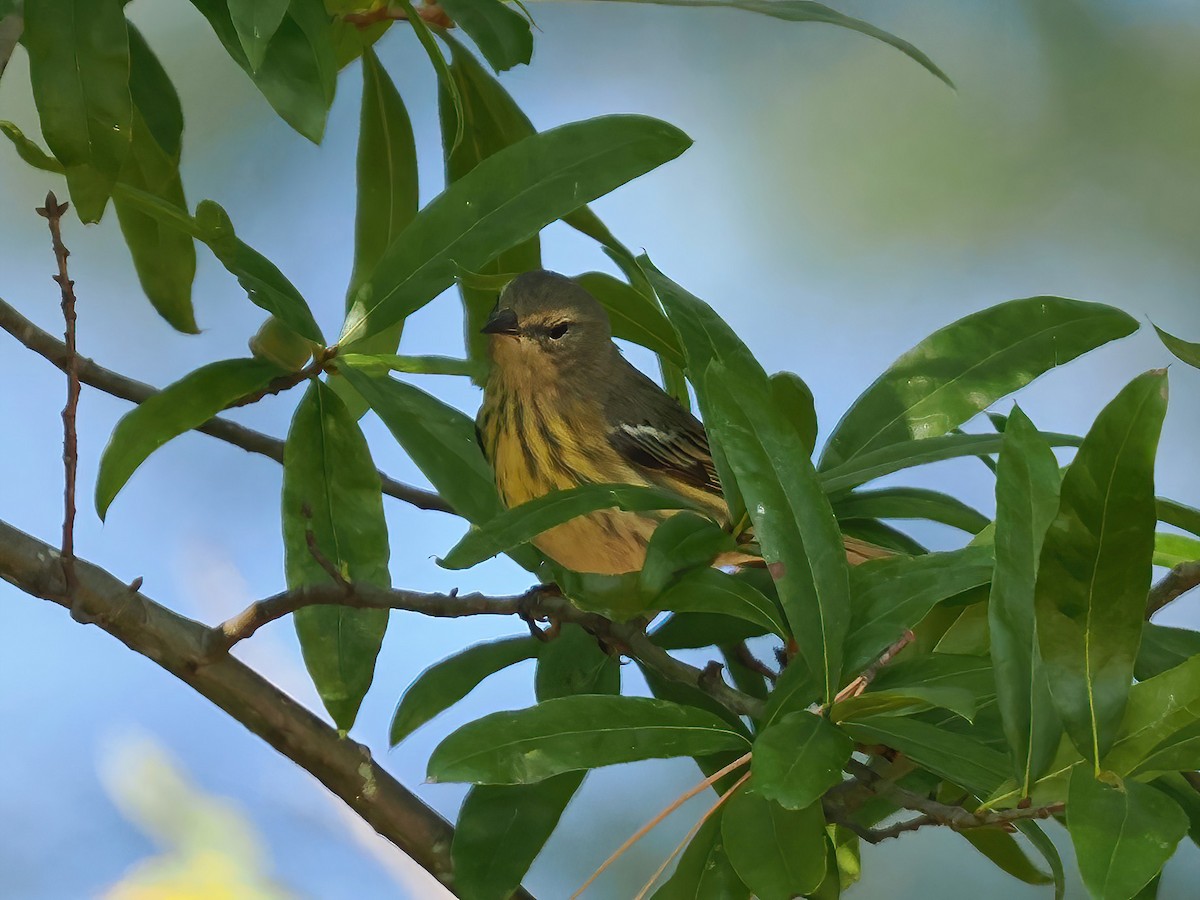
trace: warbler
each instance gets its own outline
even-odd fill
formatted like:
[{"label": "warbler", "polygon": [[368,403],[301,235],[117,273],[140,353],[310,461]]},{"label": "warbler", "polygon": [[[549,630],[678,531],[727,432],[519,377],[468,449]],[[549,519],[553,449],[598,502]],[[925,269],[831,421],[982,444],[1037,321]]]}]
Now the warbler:
[{"label": "warbler", "polygon": [[[615,343],[606,310],[587,290],[567,277],[548,271],[532,271],[516,277],[504,289],[482,332],[488,334],[492,364],[476,424],[478,440],[492,469],[502,502],[511,508],[551,492],[590,483],[613,483],[664,487],[694,501],[721,523],[729,525],[729,514],[703,425],[660,387],[627,361]],[[532,541],[538,549],[565,568],[584,573],[619,574],[641,569],[654,528],[671,512],[629,512],[610,508],[582,516],[545,531]],[[889,552],[849,537],[845,539],[849,559],[854,564]],[[719,564],[744,562],[754,557],[734,553],[715,560]]]}]

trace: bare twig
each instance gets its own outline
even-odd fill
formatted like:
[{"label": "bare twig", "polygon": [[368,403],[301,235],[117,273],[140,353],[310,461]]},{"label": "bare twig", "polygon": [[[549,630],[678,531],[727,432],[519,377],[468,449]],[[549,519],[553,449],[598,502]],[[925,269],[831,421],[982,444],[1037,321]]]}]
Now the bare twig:
[{"label": "bare twig", "polygon": [[1147,619],[1185,593],[1200,585],[1200,561],[1192,561],[1178,564],[1167,573],[1149,592],[1146,611]]},{"label": "bare twig", "polygon": [[882,653],[880,657],[835,696],[834,703],[861,695],[878,674],[881,669],[887,665],[906,647],[916,638],[912,630],[906,630],[902,636]]},{"label": "bare twig", "polygon": [[[386,21],[407,21],[408,17],[406,10],[385,5],[377,9],[361,12],[352,12],[342,15],[343,20],[362,29]],[[438,3],[427,0],[423,4],[414,6],[417,15],[427,23],[444,28],[453,28],[456,24]]]},{"label": "bare twig", "polygon": [[[31,322],[5,301],[0,300],[0,326],[25,346],[37,353],[65,372],[72,358],[64,344]],[[88,358],[75,356],[81,382],[116,397],[140,404],[160,392],[156,388],[103,367]],[[279,463],[283,462],[284,442],[221,417],[215,417],[195,429],[252,453],[265,456]],[[384,493],[422,509],[453,513],[453,507],[437,494],[407,485],[379,472]]]},{"label": "bare twig", "polygon": [[[78,601],[98,626],[134,650],[170,672],[314,776],[378,832],[454,891],[454,880],[450,850],[453,832],[450,825],[398,782],[373,759],[368,748],[343,736],[236,658],[227,657],[211,662],[206,657],[209,628],[164,608],[105,571],[81,559],[76,564]],[[69,603],[56,549],[0,521],[0,577],[26,593],[68,607]],[[529,894],[519,891],[517,896],[529,900]]]},{"label": "bare twig", "polygon": [[780,675],[767,664],[757,658],[750,650],[744,640],[728,646],[735,660],[749,670],[762,676],[774,685]]},{"label": "bare twig", "polygon": [[[69,276],[67,262],[70,252],[62,241],[61,220],[70,203],[59,203],[53,191],[47,193],[44,206],[37,208],[37,213],[47,220],[58,270],[52,279],[59,285],[65,329],[67,399],[61,414],[63,425],[64,505],[60,556],[67,596],[72,599],[75,594],[76,578],[74,567],[74,526],[76,511],[76,480],[78,463],[77,414],[80,389],[76,343],[76,299],[73,282]],[[73,616],[79,620],[82,611],[73,601],[70,608]]]}]

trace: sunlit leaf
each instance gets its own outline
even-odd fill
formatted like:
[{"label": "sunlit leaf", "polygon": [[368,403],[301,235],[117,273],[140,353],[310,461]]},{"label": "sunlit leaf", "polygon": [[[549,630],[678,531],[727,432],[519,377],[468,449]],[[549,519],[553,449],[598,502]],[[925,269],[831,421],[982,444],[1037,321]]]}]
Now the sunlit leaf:
[{"label": "sunlit leaf", "polygon": [[1128,774],[1165,741],[1178,732],[1200,721],[1200,656],[1195,656],[1177,666],[1151,678],[1139,682],[1130,689],[1129,702],[1116,739],[1111,749],[1101,760],[1102,767],[1122,775]]},{"label": "sunlit leaf", "polygon": [[1166,372],[1156,371],[1137,377],[1099,414],[1063,479],[1059,512],[1047,532],[1041,551],[1036,590],[1036,627],[1040,651],[1055,705],[1075,746],[1089,760],[1098,761],[1112,745],[1125,712],[1150,584],[1156,514],[1153,486],[1154,459],[1167,402]]},{"label": "sunlit leaf", "polygon": [[[350,583],[359,582],[385,588],[390,586],[388,533],[383,511],[380,478],[360,429],[344,405],[327,385],[313,381],[293,416],[284,451],[282,505],[286,579],[289,590],[331,583],[332,576],[310,548],[310,539],[328,564]],[[293,614],[305,663],[325,706],[339,729],[348,730],[353,724],[362,700],[372,681],[376,659],[388,621],[387,609],[360,609],[339,605],[304,607]]]},{"label": "sunlit leaf", "polygon": [[1153,565],[1170,568],[1186,563],[1200,560],[1200,539],[1193,538],[1186,536],[1159,532],[1155,536],[1155,545],[1153,559]]},{"label": "sunlit leaf", "polygon": [[252,72],[256,72],[261,66],[269,44],[289,8],[289,0],[227,0],[229,13],[241,45]]},{"label": "sunlit leaf", "polygon": [[112,501],[140,465],[150,454],[173,438],[206,422],[231,403],[266,386],[284,372],[274,365],[258,359],[234,359],[209,364],[190,373],[152,396],[128,413],[118,422],[102,455],[96,481],[95,502],[97,512],[103,520]]},{"label": "sunlit leaf", "polygon": [[820,467],[824,472],[875,450],[912,439],[926,439],[947,434],[1002,397],[1031,382],[1040,375],[1110,341],[1130,334],[1138,328],[1136,320],[1124,312],[1103,305],[1053,297],[1035,297],[1004,303],[970,315],[935,332],[895,362],[852,406],[835,428],[823,452]]},{"label": "sunlit leaf", "polygon": [[434,750],[427,769],[430,781],[461,781],[496,784],[533,783],[560,773],[646,759],[704,755],[730,749],[749,749],[746,739],[719,718],[697,709],[648,698],[585,695],[557,698],[520,711],[492,713],[455,731]]}]

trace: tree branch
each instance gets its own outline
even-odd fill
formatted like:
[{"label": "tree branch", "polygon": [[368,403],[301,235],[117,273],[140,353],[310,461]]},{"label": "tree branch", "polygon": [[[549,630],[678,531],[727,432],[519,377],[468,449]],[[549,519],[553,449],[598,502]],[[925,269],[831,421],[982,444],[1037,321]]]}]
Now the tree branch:
[{"label": "tree branch", "polygon": [[[77,559],[77,603],[99,627],[180,679],[314,776],[376,830],[453,891],[454,882],[450,852],[453,828],[375,762],[367,747],[346,738],[237,659],[227,655],[213,661],[206,656],[211,629],[164,608],[100,568]],[[0,521],[0,577],[26,593],[69,607],[58,552],[52,547]],[[522,890],[517,896],[531,900]]]},{"label": "tree branch", "polygon": [[[22,344],[40,355],[65,372],[70,364],[71,355],[65,345],[27,319],[9,304],[0,299],[0,326]],[[252,453],[265,456],[279,463],[283,462],[284,442],[221,417],[214,418],[195,429]],[[159,393],[158,389],[105,368],[86,357],[77,356],[79,377],[82,382],[111,395],[138,404]],[[453,513],[452,507],[437,494],[404,484],[380,471],[383,493],[422,509]]]},{"label": "tree branch", "polygon": [[1146,613],[1147,620],[1157,612],[1185,593],[1200,585],[1200,561],[1192,561],[1178,564],[1173,568],[1152,588],[1148,595]]}]

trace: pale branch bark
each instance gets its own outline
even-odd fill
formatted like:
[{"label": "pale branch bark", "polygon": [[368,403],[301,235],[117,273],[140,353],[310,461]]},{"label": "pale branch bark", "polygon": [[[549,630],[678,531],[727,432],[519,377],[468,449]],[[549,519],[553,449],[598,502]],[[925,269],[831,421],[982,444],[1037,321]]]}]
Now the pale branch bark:
[{"label": "pale branch bark", "polygon": [[1200,585],[1200,561],[1192,561],[1178,564],[1173,568],[1156,584],[1152,588],[1148,596],[1146,612],[1147,619],[1185,593]]},{"label": "pale branch bark", "polygon": [[403,610],[438,618],[455,618],[481,615],[518,616],[528,621],[578,624],[611,649],[635,659],[669,679],[699,687],[737,715],[760,716],[766,708],[764,702],[735,689],[718,676],[678,660],[653,642],[639,624],[614,622],[601,615],[580,610],[550,587],[539,586],[519,595],[493,597],[476,593],[455,594],[424,593],[400,589],[386,589],[364,584],[345,586],[332,583],[282,592],[254,603],[237,615],[211,630],[206,640],[206,658],[216,659],[266,624],[310,605],[339,605],[363,608]]},{"label": "pale branch bark", "polygon": [[[0,298],[0,326],[22,344],[65,372],[72,358],[65,345],[30,321],[5,301]],[[77,356],[79,377],[81,382],[116,397],[139,404],[160,392],[156,388],[108,369],[83,356]],[[280,440],[220,417],[215,417],[195,429],[252,453],[265,456],[279,463],[283,461],[284,443]],[[383,493],[422,509],[453,513],[452,507],[439,495],[400,482],[380,471]]]},{"label": "pale branch bark", "polygon": [[[180,679],[310,773],[375,829],[453,891],[454,883],[450,850],[453,831],[451,825],[398,782],[373,759],[367,747],[345,737],[243,663],[228,654],[214,660],[207,656],[211,629],[163,607],[100,568],[81,559],[76,561],[77,588],[74,596],[84,613],[99,627]],[[0,576],[23,592],[68,607],[72,601],[66,594],[58,550],[0,521]],[[523,891],[516,896],[530,900]]]},{"label": "pale branch bark", "polygon": [[904,788],[882,777],[867,765],[852,759],[843,768],[860,784],[878,796],[904,808],[921,814],[917,817],[883,828],[867,828],[842,815],[836,803],[826,803],[826,812],[830,819],[849,828],[865,840],[873,844],[929,825],[946,826],[956,831],[990,827],[1010,828],[1015,822],[1028,819],[1047,819],[1065,810],[1065,804],[1058,803],[1035,807],[1019,807],[998,811],[972,812],[962,807],[943,803]]}]

